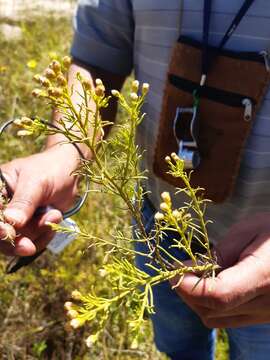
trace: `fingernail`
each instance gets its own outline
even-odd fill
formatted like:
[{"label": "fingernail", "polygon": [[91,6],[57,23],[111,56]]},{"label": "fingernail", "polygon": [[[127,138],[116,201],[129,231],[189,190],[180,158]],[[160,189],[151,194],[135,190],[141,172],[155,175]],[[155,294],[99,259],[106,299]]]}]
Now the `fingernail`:
[{"label": "fingernail", "polygon": [[51,213],[48,213],[50,214],[46,215],[44,223],[45,223],[45,225],[52,223],[59,223],[61,221],[61,217],[60,214],[59,214],[55,212]]},{"label": "fingernail", "polygon": [[21,224],[25,222],[25,216],[23,212],[19,210],[15,209],[7,208],[4,212],[4,216],[7,221],[17,224]]}]

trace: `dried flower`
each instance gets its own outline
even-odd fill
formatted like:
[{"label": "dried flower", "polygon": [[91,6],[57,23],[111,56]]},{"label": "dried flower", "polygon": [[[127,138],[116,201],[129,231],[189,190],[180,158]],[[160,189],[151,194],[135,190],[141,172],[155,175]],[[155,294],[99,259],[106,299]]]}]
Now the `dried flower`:
[{"label": "dried flower", "polygon": [[34,89],[32,92],[32,96],[36,97],[40,97],[42,94],[42,90],[40,89]]},{"label": "dried flower", "polygon": [[56,98],[58,98],[62,96],[63,92],[61,88],[51,87],[48,89],[48,93],[51,97],[52,96]]},{"label": "dried flower", "polygon": [[53,60],[49,66],[52,70],[56,73],[60,72],[61,68],[61,65],[59,61],[55,60]]},{"label": "dried flower", "polygon": [[14,227],[8,223],[0,221],[0,240],[3,240],[12,243],[13,245],[16,237],[16,232]]},{"label": "dried flower", "polygon": [[85,77],[82,81],[82,84],[83,86],[86,90],[90,90],[92,86],[90,79],[86,78]]},{"label": "dried flower", "polygon": [[40,84],[45,87],[47,88],[51,86],[51,84],[49,80],[48,79],[48,78],[41,76],[40,79]]},{"label": "dried flower", "polygon": [[46,77],[46,78],[50,79],[54,79],[56,77],[56,73],[52,70],[53,69],[47,68],[44,73],[44,74]]},{"label": "dried flower", "polygon": [[66,86],[67,85],[67,81],[65,77],[61,74],[59,74],[56,79],[56,80],[58,84],[58,85],[62,86]]},{"label": "dried flower", "polygon": [[105,87],[102,85],[98,85],[95,89],[95,94],[100,97],[103,97],[105,94]]}]

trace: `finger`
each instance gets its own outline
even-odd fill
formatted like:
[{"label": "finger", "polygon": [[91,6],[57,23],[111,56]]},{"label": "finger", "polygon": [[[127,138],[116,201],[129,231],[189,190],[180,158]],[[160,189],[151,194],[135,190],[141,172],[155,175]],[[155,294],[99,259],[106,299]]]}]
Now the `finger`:
[{"label": "finger", "polygon": [[49,226],[45,224],[48,222],[53,223],[57,223],[61,222],[62,218],[62,213],[58,210],[54,209],[41,216],[38,220],[34,220],[24,228],[24,234],[20,236],[19,235],[15,241],[15,249],[14,251],[16,255],[23,256],[30,256],[34,254],[38,251],[46,247],[47,243],[54,237],[54,233]]},{"label": "finger", "polygon": [[253,316],[249,314],[247,315],[242,315],[229,317],[219,318],[214,318],[203,320],[204,325],[209,328],[235,328],[254,325],[259,324],[264,324],[269,323],[269,319],[268,321],[263,317]]},{"label": "finger", "polygon": [[36,247],[34,243],[28,238],[24,236],[20,236],[15,240],[15,244],[14,251],[15,255],[22,256],[30,256],[35,254],[36,252]]},{"label": "finger", "polygon": [[48,224],[49,223],[53,223],[57,224],[61,222],[62,220],[62,213],[58,210],[56,209],[52,209],[47,212],[41,215],[33,217],[30,222],[28,222],[26,226],[21,229],[21,233],[25,236],[34,241],[43,234],[43,233],[48,231],[52,231],[51,228]]},{"label": "finger", "polygon": [[17,185],[14,192],[13,196],[5,211],[4,210],[4,215],[7,221],[15,225],[15,227],[20,228],[24,226],[30,219],[33,215],[37,208],[41,206],[46,194],[48,190],[45,183],[40,179],[32,178],[30,174],[21,174],[18,179]]},{"label": "finger", "polygon": [[218,312],[216,311],[209,311],[209,309],[208,309],[206,317],[210,318],[227,317],[237,316],[250,314],[255,316],[256,315],[261,316],[263,312],[265,319],[267,315],[268,320],[269,319],[270,309],[270,299],[268,293],[267,296],[263,295],[258,296],[254,299],[244,304],[243,304],[236,308],[225,311]]},{"label": "finger", "polygon": [[220,272],[216,278],[201,279],[197,276],[193,274],[187,274],[180,285],[176,290],[180,296],[182,295],[189,304],[189,302],[208,308],[223,311],[231,309],[249,301],[258,295],[255,290],[258,288],[257,278],[253,275],[259,272],[257,264],[251,257],[246,257],[233,266]]},{"label": "finger", "polygon": [[53,238],[55,234],[51,231],[47,231],[47,232],[42,234],[35,242],[35,244],[37,251],[38,252],[42,250],[47,247],[47,246]]}]

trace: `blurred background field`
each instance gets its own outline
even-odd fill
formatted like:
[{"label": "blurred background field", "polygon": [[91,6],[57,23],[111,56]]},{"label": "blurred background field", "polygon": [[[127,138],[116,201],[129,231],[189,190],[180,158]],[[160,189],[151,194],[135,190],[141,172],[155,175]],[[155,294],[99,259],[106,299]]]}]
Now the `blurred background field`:
[{"label": "blurred background field", "polygon": [[[4,271],[6,259],[0,255],[0,359],[52,359],[75,360],[80,359],[103,360],[117,360],[142,359],[161,360],[165,358],[156,351],[152,341],[152,333],[150,324],[146,325],[137,349],[131,349],[131,340],[127,331],[126,314],[119,311],[119,323],[107,323],[105,336],[91,349],[86,348],[84,340],[91,331],[91,326],[73,332],[67,328],[63,305],[72,290],[77,289],[86,292],[93,284],[106,294],[111,290],[104,288],[102,276],[96,270],[104,260],[104,252],[100,249],[87,249],[88,244],[77,240],[58,257],[47,253],[32,266],[15,275],[5,276]],[[40,117],[50,118],[50,111],[32,100],[31,93],[33,86],[32,78],[35,73],[41,71],[52,58],[68,54],[72,35],[72,16],[75,6],[75,1],[16,0],[0,1],[0,122],[22,115],[33,115],[38,113]],[[126,227],[129,232],[129,218],[123,215],[119,204],[115,199],[95,194],[90,196],[88,203],[76,220],[84,228],[99,235],[108,234],[114,226]],[[18,140],[10,131],[1,141],[0,160],[4,162],[18,156],[24,156],[42,148],[43,139],[22,141]],[[227,341],[222,333],[219,337],[217,360],[227,360]]]}]

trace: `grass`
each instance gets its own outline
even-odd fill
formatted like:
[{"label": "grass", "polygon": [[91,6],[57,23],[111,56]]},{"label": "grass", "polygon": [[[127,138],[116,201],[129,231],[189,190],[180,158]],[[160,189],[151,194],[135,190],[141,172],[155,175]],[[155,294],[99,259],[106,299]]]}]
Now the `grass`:
[{"label": "grass", "polygon": [[[102,288],[102,278],[96,274],[98,265],[104,261],[104,253],[99,249],[87,249],[87,244],[76,240],[61,256],[56,257],[48,253],[44,255],[32,266],[12,276],[1,275],[0,294],[0,349],[1,359],[49,359],[82,360],[86,359],[97,360],[124,360],[135,359],[164,360],[164,356],[158,354],[153,344],[151,326],[147,325],[140,340],[140,350],[128,350],[130,341],[126,328],[126,314],[119,312],[119,324],[107,323],[107,332],[98,344],[90,350],[86,348],[84,340],[92,329],[86,328],[73,332],[66,327],[66,320],[63,309],[63,304],[73,289],[77,288],[86,292],[92,285]],[[46,118],[50,117],[50,111],[34,102],[30,95],[33,85],[31,80],[34,74],[44,68],[50,58],[56,55],[62,56],[68,53],[72,35],[71,19],[48,16],[33,17],[29,22],[15,22],[23,30],[21,39],[9,42],[0,37],[1,54],[0,59],[0,121],[22,115],[38,114]],[[99,235],[106,233],[116,224],[128,227],[129,221],[127,216],[123,218],[118,202],[114,199],[98,195],[91,195],[88,204],[83,210],[77,220],[83,227]],[[16,139],[11,131],[1,141],[1,162],[33,152],[42,147],[42,139],[35,142],[29,140],[22,142]],[[218,343],[217,360],[226,360],[227,342],[222,334]],[[6,259],[0,256],[0,275],[4,272]],[[122,343],[121,348],[116,344]]]}]

